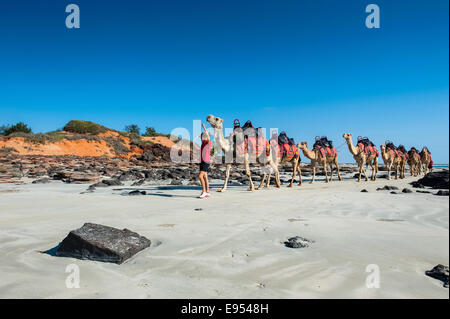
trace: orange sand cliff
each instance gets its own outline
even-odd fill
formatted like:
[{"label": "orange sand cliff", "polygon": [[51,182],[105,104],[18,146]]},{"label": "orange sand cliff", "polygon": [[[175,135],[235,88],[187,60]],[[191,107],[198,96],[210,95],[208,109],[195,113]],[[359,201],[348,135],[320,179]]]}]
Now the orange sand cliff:
[{"label": "orange sand cliff", "polygon": [[[36,144],[21,137],[0,137],[0,148],[14,148],[19,155],[39,155],[60,156],[64,155],[85,156],[104,156],[129,158],[143,153],[142,149],[131,144],[130,138],[121,135],[117,132],[109,131],[96,136],[101,140],[78,139],[76,140],[63,139],[59,141],[51,142],[47,142],[43,144]],[[113,148],[106,140],[100,138],[112,138],[117,139],[130,151],[126,154],[117,155]],[[160,144],[167,147],[172,147],[175,143],[167,137],[163,136],[157,136],[155,137],[142,137],[142,141],[150,141],[156,144]],[[72,136],[72,134],[65,132],[60,133],[66,136]]]}]

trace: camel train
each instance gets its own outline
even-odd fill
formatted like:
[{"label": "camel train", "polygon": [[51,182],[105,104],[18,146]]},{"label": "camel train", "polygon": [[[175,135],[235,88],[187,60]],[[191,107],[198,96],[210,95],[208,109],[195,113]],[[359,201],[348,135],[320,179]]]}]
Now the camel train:
[{"label": "camel train", "polygon": [[[323,168],[325,176],[325,184],[333,181],[333,166],[336,167],[338,179],[342,180],[339,167],[337,150],[326,136],[316,138],[311,150],[306,142],[300,142],[297,146],[292,138],[288,138],[285,132],[273,132],[269,143],[262,129],[253,127],[251,121],[247,121],[241,128],[239,120],[234,120],[234,128],[230,135],[225,137],[223,131],[223,119],[210,114],[206,119],[213,129],[216,145],[225,155],[226,168],[224,185],[218,192],[226,192],[232,165],[244,165],[246,174],[249,180],[249,191],[256,190],[251,175],[250,164],[255,164],[261,167],[263,176],[257,189],[264,187],[269,188],[272,173],[275,177],[275,184],[277,188],[281,187],[278,166],[284,163],[291,163],[293,168],[292,176],[288,187],[292,187],[298,172],[299,178],[298,186],[303,185],[300,164],[300,150],[310,161],[310,166],[313,172],[313,176],[310,183],[314,183],[317,164]],[[387,179],[391,180],[391,171],[395,172],[395,179],[405,179],[405,166],[409,164],[411,176],[417,176],[431,171],[432,163],[431,154],[426,146],[420,152],[413,146],[408,152],[403,145],[396,146],[388,140],[380,148],[381,153],[368,137],[358,137],[355,147],[351,133],[344,133],[343,137],[359,168],[359,174],[357,182],[361,182],[362,174],[367,182],[369,179],[364,167],[371,166],[371,180],[376,181],[378,170],[379,156],[381,156],[388,172]],[[330,175],[329,176],[327,166],[329,166]]]}]

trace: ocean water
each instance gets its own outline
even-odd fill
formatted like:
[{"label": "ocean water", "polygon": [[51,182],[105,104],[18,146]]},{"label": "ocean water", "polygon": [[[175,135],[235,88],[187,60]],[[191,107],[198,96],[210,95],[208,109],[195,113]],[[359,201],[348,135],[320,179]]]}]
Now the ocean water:
[{"label": "ocean water", "polygon": [[433,164],[433,168],[449,168],[449,164]]}]

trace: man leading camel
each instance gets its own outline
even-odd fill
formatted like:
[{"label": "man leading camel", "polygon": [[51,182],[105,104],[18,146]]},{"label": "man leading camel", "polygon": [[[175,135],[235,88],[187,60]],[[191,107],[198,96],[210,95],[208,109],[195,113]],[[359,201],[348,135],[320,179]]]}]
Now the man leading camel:
[{"label": "man leading camel", "polygon": [[[225,138],[223,134],[223,119],[210,115],[207,118],[207,122],[211,125],[214,130],[214,133],[216,144],[225,154],[225,158],[227,161],[227,154],[233,154],[233,138]],[[276,187],[280,187],[279,173],[277,163],[273,161],[271,153],[269,156],[256,157],[256,161],[263,169],[264,175],[258,188],[258,189],[262,188],[263,184],[268,172],[274,172],[275,174]],[[249,186],[248,190],[252,192],[255,188],[251,177],[250,164],[250,157],[249,152],[243,153],[243,162],[246,174],[249,180]],[[219,192],[224,192],[226,191],[232,164],[238,164],[234,155],[232,161],[226,163],[225,181],[223,187]]]}]

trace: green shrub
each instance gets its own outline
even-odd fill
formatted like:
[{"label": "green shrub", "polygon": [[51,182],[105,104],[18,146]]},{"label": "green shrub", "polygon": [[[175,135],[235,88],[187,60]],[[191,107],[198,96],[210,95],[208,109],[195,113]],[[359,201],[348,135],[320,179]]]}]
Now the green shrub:
[{"label": "green shrub", "polygon": [[28,127],[28,125],[22,122],[18,122],[18,123],[14,125],[10,125],[2,126],[0,128],[0,135],[8,136],[14,133],[19,133],[17,132],[26,133],[30,133],[32,132],[31,128]]},{"label": "green shrub", "polygon": [[99,124],[88,121],[75,120],[71,120],[71,121],[67,123],[63,129],[64,129],[64,131],[81,134],[85,134],[90,133],[88,134],[98,135],[98,134],[107,132],[109,129]]},{"label": "green shrub", "polygon": [[146,130],[144,134],[142,135],[148,137],[157,136],[158,134],[154,128],[152,127],[146,127]]},{"label": "green shrub", "polygon": [[139,135],[140,135],[140,129],[137,124],[133,124],[125,126],[125,131],[129,133],[133,133]]}]

